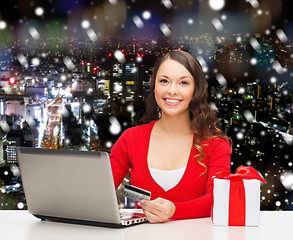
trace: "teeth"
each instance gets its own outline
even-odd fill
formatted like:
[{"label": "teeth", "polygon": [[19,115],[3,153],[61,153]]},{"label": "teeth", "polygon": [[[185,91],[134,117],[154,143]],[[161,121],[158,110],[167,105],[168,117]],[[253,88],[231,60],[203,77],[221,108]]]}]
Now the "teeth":
[{"label": "teeth", "polygon": [[177,100],[165,99],[166,102],[171,103],[179,103],[180,101],[181,100]]}]

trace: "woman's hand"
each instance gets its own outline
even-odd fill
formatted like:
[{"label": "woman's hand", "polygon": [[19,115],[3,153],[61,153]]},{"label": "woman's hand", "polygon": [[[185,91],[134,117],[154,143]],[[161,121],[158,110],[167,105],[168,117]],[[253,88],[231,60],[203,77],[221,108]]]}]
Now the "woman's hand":
[{"label": "woman's hand", "polygon": [[138,205],[143,209],[145,214],[147,218],[150,223],[157,223],[164,222],[171,218],[173,215],[175,211],[175,205],[170,201],[162,198],[158,198],[150,201],[146,200],[142,200],[138,202]]}]

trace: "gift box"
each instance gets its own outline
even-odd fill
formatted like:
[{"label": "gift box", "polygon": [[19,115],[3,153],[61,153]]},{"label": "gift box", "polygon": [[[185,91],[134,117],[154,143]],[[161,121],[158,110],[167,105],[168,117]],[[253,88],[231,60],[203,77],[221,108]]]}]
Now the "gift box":
[{"label": "gift box", "polygon": [[260,181],[266,183],[265,181],[253,167],[248,167],[242,166],[237,169],[235,175],[227,172],[218,172],[213,178],[213,192],[212,215],[212,220],[214,225],[233,226],[259,226],[260,216]]}]

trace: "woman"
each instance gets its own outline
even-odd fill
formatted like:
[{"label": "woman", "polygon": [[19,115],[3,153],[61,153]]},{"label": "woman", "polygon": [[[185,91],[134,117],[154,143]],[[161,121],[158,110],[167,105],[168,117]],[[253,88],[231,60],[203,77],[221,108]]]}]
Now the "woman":
[{"label": "woman", "polygon": [[173,50],[158,60],[154,67],[148,96],[146,100],[146,111],[143,119],[147,124],[128,129],[121,136],[112,148],[110,157],[116,189],[130,170],[131,178],[132,185],[148,190],[152,193],[151,201],[143,200],[138,203],[151,223],[163,222],[172,219],[194,218],[210,216],[212,197],[212,176],[219,171],[229,171],[231,150],[228,140],[217,126],[215,111],[207,104],[207,83],[199,62],[189,53],[179,50]]}]

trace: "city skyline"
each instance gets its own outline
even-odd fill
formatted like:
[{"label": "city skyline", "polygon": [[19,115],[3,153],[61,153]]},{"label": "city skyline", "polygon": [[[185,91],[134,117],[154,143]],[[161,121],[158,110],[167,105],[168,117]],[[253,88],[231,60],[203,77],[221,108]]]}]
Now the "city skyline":
[{"label": "city skyline", "polygon": [[231,1],[218,1],[224,3],[221,9],[207,1],[169,1],[151,1],[147,4],[137,0],[125,1],[121,0],[97,1],[92,0],[62,1],[53,0],[45,1],[32,0],[27,2],[13,0],[9,6],[0,6],[0,130],[1,134],[0,151],[0,209],[26,209],[25,201],[21,187],[15,151],[16,145],[35,147],[88,150],[93,151],[101,150],[110,152],[112,146],[123,131],[127,128],[139,124],[144,108],[144,99],[147,94],[152,67],[158,58],[172,49],[180,49],[188,51],[200,61],[209,84],[210,105],[218,110],[219,122],[223,130],[233,141],[233,150],[231,168],[232,172],[240,165],[254,166],[264,177],[269,185],[262,186],[261,199],[261,208],[273,210],[293,210],[293,201],[292,160],[293,74],[292,15],[290,11],[291,1]]}]

